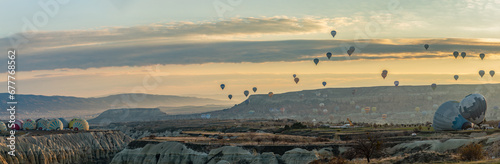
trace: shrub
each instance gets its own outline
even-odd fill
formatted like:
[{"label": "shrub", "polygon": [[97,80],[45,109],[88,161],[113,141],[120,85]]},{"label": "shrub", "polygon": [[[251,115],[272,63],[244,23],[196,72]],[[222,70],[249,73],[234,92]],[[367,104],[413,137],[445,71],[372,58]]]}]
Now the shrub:
[{"label": "shrub", "polygon": [[459,149],[459,156],[461,160],[473,161],[474,160],[480,160],[484,158],[483,153],[483,145],[474,143],[469,144]]}]

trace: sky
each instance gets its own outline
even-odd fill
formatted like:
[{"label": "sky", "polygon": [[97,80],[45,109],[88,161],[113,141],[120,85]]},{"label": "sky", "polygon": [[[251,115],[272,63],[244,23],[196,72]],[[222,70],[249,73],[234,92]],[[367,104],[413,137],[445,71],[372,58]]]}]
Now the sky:
[{"label": "sky", "polygon": [[[282,0],[270,1],[256,0],[160,1],[116,0],[91,0],[85,1],[63,0],[49,0],[27,1],[0,0],[3,13],[0,18],[3,23],[0,29],[0,48],[4,50],[14,49],[18,52],[16,80],[18,94],[55,95],[86,97],[96,97],[122,93],[141,93],[205,97],[226,100],[228,94],[233,94],[235,101],[244,100],[243,91],[258,87],[257,94],[279,93],[309,89],[375,86],[390,86],[397,80],[401,85],[468,84],[499,83],[498,77],[488,75],[491,70],[500,70],[500,21],[500,0],[422,1],[377,0],[369,1],[316,1]],[[456,59],[452,56],[453,51],[466,52],[466,57]],[[381,70],[388,70],[389,74],[386,80],[380,77]],[[356,49],[351,57],[346,52],[351,46]],[[297,85],[293,82],[293,73],[301,79]],[[482,79],[478,74],[479,69],[487,73]],[[222,91],[219,87],[223,82],[228,87]],[[486,54],[484,61],[479,58],[480,52]],[[320,59],[318,66],[313,63],[314,57]],[[334,38],[329,33],[333,30],[338,31]],[[326,52],[331,52],[333,57],[328,60]],[[424,44],[430,44],[429,50],[425,50]],[[6,62],[1,62],[0,67],[7,67]],[[453,79],[454,74],[461,77],[457,80]],[[5,78],[0,84],[7,85]],[[320,85],[323,81],[327,82],[326,86]],[[0,59],[7,60],[4,54]]]}]

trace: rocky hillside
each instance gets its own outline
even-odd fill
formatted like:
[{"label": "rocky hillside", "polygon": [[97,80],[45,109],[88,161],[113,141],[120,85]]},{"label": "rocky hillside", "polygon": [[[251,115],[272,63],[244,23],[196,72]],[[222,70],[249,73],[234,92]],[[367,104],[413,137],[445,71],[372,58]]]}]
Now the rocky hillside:
[{"label": "rocky hillside", "polygon": [[28,135],[16,137],[16,156],[11,156],[7,154],[9,150],[7,146],[8,142],[5,137],[0,137],[0,163],[5,164],[22,164],[27,163],[48,164],[59,163],[63,164],[68,163],[109,163],[116,153],[117,153],[124,149],[128,143],[133,140],[119,131],[97,131],[93,132],[82,132],[76,133],[58,134],[35,136]]},{"label": "rocky hillside", "polygon": [[99,116],[93,119],[88,120],[88,122],[92,125],[107,125],[112,122],[116,123],[123,122],[146,121],[156,121],[164,119],[167,115],[163,112],[161,112],[159,108],[133,108],[129,109],[115,109],[107,110],[99,115]]}]

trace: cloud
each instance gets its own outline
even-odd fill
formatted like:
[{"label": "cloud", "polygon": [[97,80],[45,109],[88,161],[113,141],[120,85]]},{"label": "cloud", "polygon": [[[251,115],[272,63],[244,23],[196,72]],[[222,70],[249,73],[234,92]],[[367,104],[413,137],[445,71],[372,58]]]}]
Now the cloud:
[{"label": "cloud", "polygon": [[[401,39],[329,40],[290,40],[256,41],[218,40],[213,38],[238,35],[296,35],[300,34],[324,32],[329,30],[329,24],[336,24],[340,26],[349,26],[353,22],[346,18],[325,19],[317,18],[304,18],[273,17],[269,18],[240,18],[216,22],[203,22],[199,23],[183,22],[132,27],[117,27],[94,30],[86,30],[43,32],[34,33],[28,44],[20,51],[22,55],[18,56],[18,71],[47,70],[69,68],[78,68],[82,69],[115,66],[141,66],[157,64],[185,64],[261,62],[299,61],[310,60],[314,57],[325,57],[326,52],[333,52],[333,60],[384,60],[438,58],[449,57],[453,51],[465,51],[469,53],[477,53],[498,54],[500,50],[499,42],[485,42],[478,39]],[[351,46],[357,47],[352,57],[348,57],[346,51]],[[425,51],[423,46],[426,42],[431,45],[429,51]],[[8,45],[8,38],[3,38],[0,45]]]}]

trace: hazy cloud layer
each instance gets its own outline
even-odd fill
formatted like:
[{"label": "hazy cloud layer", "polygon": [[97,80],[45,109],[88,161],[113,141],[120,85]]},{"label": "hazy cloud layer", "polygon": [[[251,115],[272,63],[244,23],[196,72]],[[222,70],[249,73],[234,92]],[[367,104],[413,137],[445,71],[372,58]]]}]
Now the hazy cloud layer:
[{"label": "hazy cloud layer", "polygon": [[[481,53],[492,54],[498,54],[500,50],[499,42],[487,42],[471,39],[377,39],[355,40],[289,40],[267,41],[242,41],[223,39],[227,37],[242,35],[294,35],[310,33],[328,32],[329,24],[336,24],[336,27],[349,25],[349,18],[326,19],[304,18],[274,17],[270,18],[245,18],[216,22],[207,22],[199,23],[183,22],[167,24],[155,24],[128,28],[116,27],[97,30],[44,32],[34,33],[28,42],[22,47],[18,61],[18,70],[22,71],[39,70],[47,70],[63,68],[86,68],[114,66],[140,66],[156,64],[199,64],[216,62],[227,63],[292,61],[310,60],[317,57],[327,61],[325,55],[328,51],[333,53],[333,60],[373,60],[396,59],[440,58],[449,57],[453,51],[466,52],[471,56]],[[351,46],[357,47],[352,57],[348,57],[346,51]],[[4,38],[0,41],[6,50],[9,44],[9,38]],[[432,45],[427,52],[422,46],[426,43]]]}]

